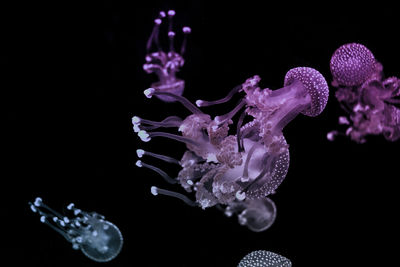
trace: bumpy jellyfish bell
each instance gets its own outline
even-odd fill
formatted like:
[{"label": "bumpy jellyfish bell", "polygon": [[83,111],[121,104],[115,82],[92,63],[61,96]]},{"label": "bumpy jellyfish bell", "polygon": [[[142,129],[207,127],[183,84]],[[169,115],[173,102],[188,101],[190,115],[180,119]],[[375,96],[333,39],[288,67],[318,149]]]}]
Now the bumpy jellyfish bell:
[{"label": "bumpy jellyfish bell", "polygon": [[257,250],[259,251],[254,251],[245,256],[240,262],[238,266],[239,267],[291,267],[292,265],[290,260],[278,254],[269,251],[261,250]]},{"label": "bumpy jellyfish bell", "polygon": [[312,68],[306,67],[298,67],[290,70],[286,73],[284,81],[284,87],[289,85],[296,80],[300,81],[306,89],[308,93],[311,97],[311,107],[301,112],[305,115],[309,116],[314,117],[320,114],[324,109],[327,103],[329,95],[329,88],[327,83],[323,75],[316,70]]},{"label": "bumpy jellyfish bell", "polygon": [[341,46],[336,50],[332,56],[330,63],[330,68],[333,78],[341,85],[348,86],[352,86],[359,85],[366,81],[375,71],[375,65],[376,61],[371,51],[363,45],[356,43],[350,43]]}]

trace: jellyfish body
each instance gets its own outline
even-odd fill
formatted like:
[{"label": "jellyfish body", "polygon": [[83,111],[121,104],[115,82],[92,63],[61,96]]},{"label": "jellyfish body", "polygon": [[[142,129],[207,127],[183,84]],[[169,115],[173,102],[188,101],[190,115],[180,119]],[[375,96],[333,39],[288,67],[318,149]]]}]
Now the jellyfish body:
[{"label": "jellyfish body", "polygon": [[366,135],[378,135],[382,134],[388,141],[397,141],[400,137],[400,79],[396,77],[384,78],[382,65],[375,58],[371,51],[362,44],[352,43],[348,43],[338,48],[334,53],[331,59],[330,67],[333,78],[332,85],[337,88],[335,95],[342,108],[349,115],[339,117],[339,124],[346,125],[347,129],[342,133],[337,130],[329,132],[327,136],[328,140],[333,141],[337,135],[345,135],[350,137],[354,141],[360,143],[366,142]]},{"label": "jellyfish body", "polygon": [[86,256],[92,260],[99,262],[108,262],[115,258],[121,250],[123,243],[123,237],[117,226],[108,221],[101,215],[94,212],[89,213],[76,208],[73,203],[67,206],[67,209],[71,211],[75,217],[70,218],[59,213],[43,203],[42,198],[36,198],[34,202],[29,204],[32,211],[40,215],[40,221],[46,224],[65,238],[68,242],[72,243],[72,247],[76,250],[80,249]]},{"label": "jellyfish body", "polygon": [[275,253],[268,251],[262,250],[258,250],[250,253],[245,256],[240,262],[238,266],[239,267],[291,267],[292,265],[291,261],[285,257]]},{"label": "jellyfish body", "polygon": [[[175,14],[175,10],[170,10],[166,13],[162,10],[154,22],[154,27],[147,43],[147,53],[145,58],[146,62],[143,66],[143,69],[148,73],[154,73],[158,76],[159,81],[152,83],[152,87],[159,91],[172,93],[178,95],[182,95],[185,85],[185,81],[176,77],[176,73],[184,64],[183,55],[185,51],[187,41],[186,37],[192,30],[188,27],[183,27],[184,39],[179,53],[175,51],[174,42],[175,33],[172,26],[173,21],[172,21]],[[169,46],[168,51],[164,52],[159,40],[159,35],[160,27],[164,18],[168,17],[169,22],[168,25],[168,32]],[[163,101],[168,102],[173,102],[175,99],[165,95],[158,95],[157,97]],[[156,51],[151,52],[152,50],[152,46],[156,46]]]},{"label": "jellyfish body", "polygon": [[[136,116],[132,118],[133,127],[142,141],[147,142],[156,137],[163,137],[183,142],[188,149],[180,160],[138,149],[137,153],[139,158],[147,155],[179,165],[183,168],[175,178],[171,178],[162,170],[139,160],[136,166],[149,168],[158,173],[169,183],[174,184],[178,183],[189,193],[194,191],[196,200],[192,201],[181,194],[155,188],[151,189],[154,195],[161,194],[177,197],[191,205],[206,208],[218,205],[224,205],[228,211],[238,214],[239,222],[254,231],[263,231],[271,225],[275,218],[276,209],[274,203],[266,197],[274,192],[285,178],[289,167],[289,147],[282,133],[283,128],[300,113],[310,116],[317,116],[325,107],[328,96],[328,86],[322,75],[313,68],[301,67],[290,70],[286,75],[283,88],[277,90],[261,89],[257,86],[261,77],[255,76],[246,80],[243,84],[234,88],[225,98],[215,101],[196,100],[196,106],[184,97],[150,88],[144,92],[149,99],[154,95],[163,95],[168,96],[182,103],[192,114],[183,119],[175,116],[168,117],[160,122],[143,119]],[[198,108],[227,102],[236,92],[245,94],[237,106],[226,114],[212,118]],[[242,110],[234,131],[236,135],[228,134],[233,123],[232,118]],[[153,130],[160,128],[177,128],[181,135]],[[246,115],[251,121],[243,125]]]}]

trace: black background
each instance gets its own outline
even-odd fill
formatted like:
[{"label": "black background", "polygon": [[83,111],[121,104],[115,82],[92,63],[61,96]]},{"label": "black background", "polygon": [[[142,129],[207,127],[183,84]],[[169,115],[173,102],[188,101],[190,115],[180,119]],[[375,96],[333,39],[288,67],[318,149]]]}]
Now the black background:
[{"label": "black background", "polygon": [[[250,251],[261,249],[275,252],[290,258],[295,266],[360,266],[375,263],[379,266],[396,260],[395,248],[398,234],[398,213],[399,142],[392,143],[379,136],[369,137],[366,144],[360,145],[343,138],[331,143],[326,140],[326,133],[336,128],[338,116],[343,114],[331,91],[327,107],[319,117],[312,118],[300,115],[284,129],[284,133],[290,148],[291,161],[287,177],[272,197],[278,208],[276,223],[266,232],[254,233],[238,224],[236,218],[228,218],[214,208],[205,211],[187,206],[178,200],[150,195],[151,185],[182,192],[181,188],[168,185],[152,171],[135,167],[135,149],[141,148],[178,157],[186,150],[183,144],[158,138],[148,143],[141,143],[131,129],[131,116],[136,115],[157,121],[171,115],[189,115],[179,104],[166,104],[156,99],[146,99],[142,93],[156,78],[143,72],[146,41],[151,31],[154,18],[160,10],[176,9],[176,27],[188,25],[192,28],[183,69],[178,75],[186,81],[185,95],[189,100],[221,98],[232,88],[254,74],[262,76],[261,86],[273,89],[282,87],[284,74],[293,67],[306,66],[318,69],[330,83],[329,60],[334,50],[344,43],[359,42],[367,46],[383,65],[386,76],[399,76],[398,13],[394,7],[378,2],[373,6],[332,5],[328,3],[313,5],[282,3],[278,5],[245,1],[239,4],[196,1],[168,2],[159,1],[137,2],[102,1],[90,7],[77,4],[19,4],[2,8],[5,46],[2,50],[3,81],[2,96],[6,125],[3,130],[6,161],[2,178],[2,229],[5,236],[3,253],[9,266],[96,266],[101,264],[92,262],[49,228],[41,224],[38,217],[30,212],[27,203],[39,195],[51,206],[60,211],[72,201],[80,208],[100,213],[119,227],[126,241],[119,257],[103,266],[234,266]],[[229,111],[235,102],[220,107],[204,109],[215,115]],[[148,159],[174,176],[180,170]]]}]

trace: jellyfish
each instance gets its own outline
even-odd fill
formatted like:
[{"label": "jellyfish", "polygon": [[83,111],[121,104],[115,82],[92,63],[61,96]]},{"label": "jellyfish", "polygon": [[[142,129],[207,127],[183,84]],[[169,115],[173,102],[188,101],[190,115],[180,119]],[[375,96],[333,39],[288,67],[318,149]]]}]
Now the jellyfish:
[{"label": "jellyfish", "polygon": [[340,46],[334,53],[330,62],[330,67],[333,78],[332,84],[336,89],[335,96],[339,102],[342,109],[347,113],[346,116],[340,116],[338,121],[339,125],[345,125],[346,129],[342,131],[336,130],[332,131],[327,134],[327,139],[333,141],[338,135],[347,136],[352,140],[358,143],[366,143],[366,135],[383,135],[386,140],[391,141],[397,141],[400,137],[400,79],[396,77],[385,78],[383,74],[383,67],[381,63],[376,60],[373,54],[368,48],[361,44],[355,43],[350,43]]},{"label": "jellyfish", "polygon": [[291,267],[292,265],[291,261],[285,257],[275,253],[268,251],[262,250],[258,250],[250,253],[245,256],[240,262],[238,266],[239,267]]},{"label": "jellyfish", "polygon": [[80,249],[87,257],[96,262],[107,262],[112,260],[120,253],[123,243],[123,238],[121,233],[117,226],[108,221],[106,221],[104,216],[94,212],[86,212],[79,209],[72,203],[67,206],[67,208],[75,217],[68,217],[61,214],[43,203],[42,199],[38,197],[34,202],[29,204],[32,211],[40,215],[40,221],[47,225],[60,234],[69,242],[72,243],[72,247],[76,250]]},{"label": "jellyfish", "polygon": [[270,227],[274,222],[276,218],[276,206],[272,199],[266,197],[264,198],[251,200],[247,199],[242,201],[233,202],[231,205],[227,206],[224,212],[226,216],[230,217],[234,214],[237,214],[239,224],[245,226],[254,232],[260,232],[264,231]]},{"label": "jellyfish", "polygon": [[[178,95],[182,95],[184,90],[185,84],[184,80],[177,78],[176,73],[184,64],[183,56],[185,52],[187,40],[187,35],[191,32],[191,28],[186,26],[182,28],[184,34],[184,38],[179,53],[175,51],[174,38],[175,40],[175,33],[173,30],[173,18],[175,15],[175,10],[170,10],[166,13],[163,11],[160,12],[158,17],[154,20],[154,25],[153,30],[148,40],[146,48],[147,52],[145,58],[146,62],[143,66],[144,71],[148,73],[155,73],[158,77],[159,81],[155,82],[151,84],[152,88],[161,92],[166,92]],[[169,44],[168,51],[164,52],[161,43],[160,45],[159,34],[162,20],[168,16],[168,34]],[[168,96],[169,95],[158,94],[157,97],[163,101],[168,102],[176,101],[175,99]],[[152,52],[152,47],[155,46],[156,50]]]},{"label": "jellyfish", "polygon": [[[328,86],[324,78],[317,70],[307,67],[298,67],[288,71],[284,80],[284,87],[276,90],[262,89],[258,86],[261,79],[256,75],[248,79],[242,84],[233,88],[224,99],[213,101],[197,100],[195,105],[182,96],[160,91],[153,88],[146,89],[144,93],[147,98],[159,95],[166,95],[181,103],[191,113],[185,118],[170,116],[161,121],[152,121],[135,116],[132,118],[133,128],[143,142],[148,142],[157,137],[162,137],[184,143],[187,149],[180,160],[141,149],[136,150],[139,160],[135,163],[139,167],[145,167],[157,173],[169,184],[180,184],[187,193],[194,193],[195,201],[183,194],[155,187],[150,188],[153,195],[166,195],[178,198],[190,205],[204,209],[215,206],[225,210],[225,214],[238,214],[239,224],[247,226],[250,230],[258,232],[268,229],[275,219],[276,211],[275,204],[267,197],[275,192],[286,176],[289,165],[289,147],[283,134],[283,128],[300,113],[313,117],[319,115],[325,107],[328,99]],[[226,114],[213,117],[204,112],[199,108],[224,103],[230,100],[237,92],[243,96],[236,107]],[[150,157],[178,165],[182,168],[176,177],[170,177],[165,171],[143,161],[142,157]],[[178,134],[167,131],[155,131],[160,128],[177,128]],[[241,113],[235,125],[232,119],[237,113]]]}]

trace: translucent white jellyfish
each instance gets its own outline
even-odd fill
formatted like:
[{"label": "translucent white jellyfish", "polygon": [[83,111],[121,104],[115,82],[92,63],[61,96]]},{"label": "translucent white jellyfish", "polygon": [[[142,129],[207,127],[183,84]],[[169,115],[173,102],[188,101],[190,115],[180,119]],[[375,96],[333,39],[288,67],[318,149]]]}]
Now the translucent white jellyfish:
[{"label": "translucent white jellyfish", "polygon": [[[180,165],[182,169],[176,178],[172,178],[162,170],[140,160],[135,164],[139,167],[146,167],[158,173],[170,184],[178,183],[188,192],[195,192],[196,201],[192,201],[182,194],[153,187],[151,191],[154,195],[161,194],[177,197],[191,205],[206,208],[214,206],[226,206],[227,213],[238,213],[239,222],[254,231],[263,231],[271,225],[275,218],[276,208],[272,201],[266,197],[275,192],[286,176],[289,165],[289,147],[282,133],[283,128],[300,113],[310,116],[317,116],[325,107],[328,97],[328,86],[323,76],[313,68],[299,67],[288,71],[284,80],[284,87],[277,90],[261,89],[257,86],[261,78],[257,76],[248,79],[241,85],[236,87],[223,99],[211,102],[200,100],[196,101],[197,107],[184,97],[170,93],[168,95],[185,106],[192,113],[184,119],[172,115],[160,122],[148,120],[134,116],[132,120],[134,130],[143,142],[149,142],[152,138],[161,137],[183,142],[188,149],[180,160],[142,150],[137,150],[138,157],[149,156]],[[227,102],[236,93],[244,94],[238,105],[231,111],[224,115],[212,118],[198,108]],[[233,116],[242,110],[234,131],[235,135],[229,134]],[[148,97],[167,94],[149,87],[144,93]],[[154,130],[159,128],[177,128],[181,135]],[[250,121],[243,125],[246,115]]]},{"label": "translucent white jellyfish", "polygon": [[269,251],[261,250],[257,250],[259,251],[254,251],[246,255],[240,262],[238,266],[239,267],[291,267],[292,265],[291,261],[285,257],[282,256],[278,254]]},{"label": "translucent white jellyfish", "polygon": [[335,95],[342,108],[347,114],[347,116],[339,116],[339,125],[346,125],[346,130],[341,131],[337,130],[329,132],[327,136],[328,140],[333,141],[337,135],[349,136],[354,141],[360,143],[366,142],[366,135],[378,135],[382,134],[388,141],[395,141],[400,139],[400,79],[396,77],[384,78],[382,64],[377,61],[371,51],[362,44],[352,43],[348,43],[338,48],[334,53],[331,59],[330,67],[333,78],[332,85],[337,88]]},{"label": "translucent white jellyfish", "polygon": [[[173,30],[173,18],[175,15],[175,10],[169,10],[167,14],[163,11],[160,12],[158,17],[154,21],[154,27],[146,46],[147,50],[147,53],[145,58],[146,62],[143,66],[143,69],[148,73],[154,73],[158,76],[159,80],[151,85],[156,90],[167,93],[172,93],[178,95],[182,95],[185,85],[185,81],[176,77],[176,73],[184,64],[183,54],[185,53],[187,39],[186,37],[191,31],[190,27],[185,26],[182,30],[184,34],[184,38],[179,53],[175,51],[174,42],[175,33]],[[168,26],[168,32],[169,46],[167,52],[163,51],[159,38],[159,33],[162,20],[167,16],[169,21]],[[157,97],[164,101],[169,102],[175,101],[175,99],[168,96],[168,94],[158,94]],[[151,52],[152,48],[155,44],[156,50],[155,52]]]},{"label": "translucent white jellyfish", "polygon": [[123,243],[123,238],[121,232],[115,225],[108,221],[101,215],[94,212],[89,213],[76,208],[72,202],[66,208],[71,211],[75,217],[70,218],[59,213],[43,203],[42,199],[38,197],[34,202],[29,204],[32,211],[40,215],[40,221],[45,224],[46,224],[64,237],[67,241],[72,243],[72,247],[76,250],[80,249],[88,258],[97,262],[107,262],[112,260],[120,253]]},{"label": "translucent white jellyfish", "polygon": [[229,217],[233,215],[234,213],[238,215],[238,220],[240,225],[246,226],[251,230],[255,232],[260,232],[265,230],[269,228],[274,222],[276,218],[276,207],[274,202],[270,198],[266,197],[267,198],[255,199],[253,200],[247,199],[243,201],[234,202],[230,205],[226,207],[225,211],[225,215]]}]

